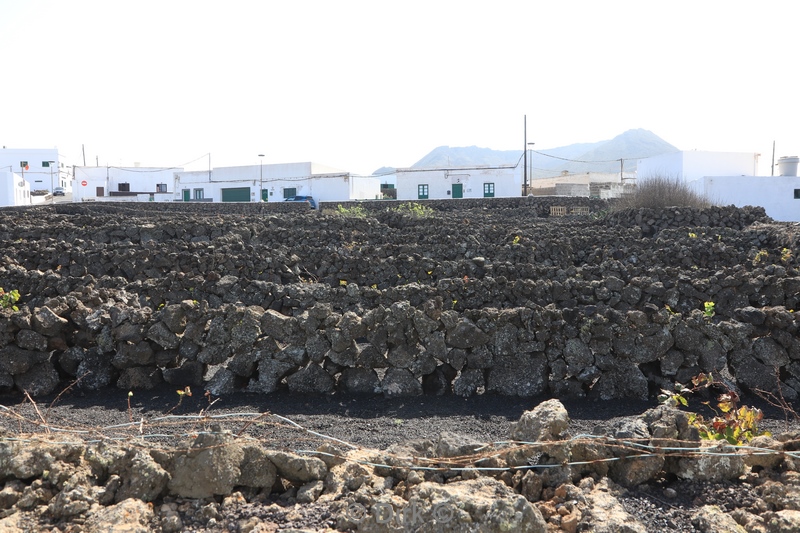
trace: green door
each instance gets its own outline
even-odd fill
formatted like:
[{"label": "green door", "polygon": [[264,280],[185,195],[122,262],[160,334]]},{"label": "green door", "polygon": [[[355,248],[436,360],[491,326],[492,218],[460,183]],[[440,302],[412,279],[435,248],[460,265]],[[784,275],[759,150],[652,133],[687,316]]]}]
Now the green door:
[{"label": "green door", "polygon": [[267,202],[268,201],[269,191],[268,189],[261,189],[261,199],[263,202]]},{"label": "green door", "polygon": [[191,198],[190,197],[190,190],[188,189],[183,189],[182,193],[183,195],[183,201],[185,202],[189,202]]},{"label": "green door", "polygon": [[224,188],[221,190],[222,202],[250,202],[250,187],[244,187],[242,188]]},{"label": "green door", "polygon": [[463,198],[463,184],[452,184],[452,198]]}]

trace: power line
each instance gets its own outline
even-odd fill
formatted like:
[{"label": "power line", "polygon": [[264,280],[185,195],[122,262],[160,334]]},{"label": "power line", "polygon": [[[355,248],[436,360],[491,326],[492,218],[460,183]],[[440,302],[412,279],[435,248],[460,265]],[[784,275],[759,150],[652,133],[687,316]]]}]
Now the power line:
[{"label": "power line", "polygon": [[[620,160],[627,161],[643,159],[653,156],[634,157],[622,158],[618,158],[610,160],[596,160],[592,161],[571,159],[557,156],[534,150],[530,150],[533,152],[543,156],[561,160],[570,162],[585,163],[613,163],[621,161]],[[672,153],[678,153],[676,152],[669,152]],[[658,154],[661,155],[666,155],[664,154]]]}]

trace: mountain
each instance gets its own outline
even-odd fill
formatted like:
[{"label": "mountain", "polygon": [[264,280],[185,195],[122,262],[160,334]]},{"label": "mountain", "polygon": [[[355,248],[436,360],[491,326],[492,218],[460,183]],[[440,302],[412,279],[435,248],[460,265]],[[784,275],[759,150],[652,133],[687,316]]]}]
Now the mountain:
[{"label": "mountain", "polygon": [[[678,151],[678,149],[648,130],[642,129],[631,129],[609,140],[592,143],[580,143],[544,150],[533,149],[529,154],[528,164],[534,178],[557,176],[564,171],[570,173],[603,172],[620,172],[619,158],[625,159],[624,171],[633,171],[636,167],[636,159]],[[475,146],[465,147],[439,146],[414,164],[411,168],[444,168],[468,166],[494,166],[522,164],[522,150],[495,150]]]},{"label": "mountain", "polygon": [[[550,170],[551,174],[540,175],[553,175],[552,170],[567,171],[571,174],[593,172],[619,172],[620,168],[619,159],[624,159],[624,171],[636,171],[637,159],[679,151],[676,147],[665,141],[650,131],[642,129],[633,129],[625,132],[608,141],[599,143],[579,156],[570,159],[574,161],[563,161],[557,160],[548,162],[540,161],[544,156],[534,153],[532,167]],[[534,171],[534,177],[541,177],[538,173]],[[549,151],[542,152],[551,155]]]},{"label": "mountain", "polygon": [[465,147],[457,147],[441,146],[436,148],[414,164],[411,168],[439,168],[473,166],[497,166],[515,164],[522,154],[522,150],[494,150],[475,146]]}]

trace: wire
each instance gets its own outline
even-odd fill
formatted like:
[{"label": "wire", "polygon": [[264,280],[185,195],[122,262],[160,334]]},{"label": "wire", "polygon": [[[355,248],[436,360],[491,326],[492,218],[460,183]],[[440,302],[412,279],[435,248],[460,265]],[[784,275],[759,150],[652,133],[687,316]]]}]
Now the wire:
[{"label": "wire", "polygon": [[[641,159],[645,159],[653,156],[637,157],[618,158],[610,160],[598,160],[592,161],[584,160],[580,160],[565,158],[545,153],[540,151],[534,150],[529,150],[532,152],[543,156],[570,162],[585,163],[609,163],[623,161],[628,161]],[[668,153],[678,153],[678,151],[673,152]],[[665,154],[658,154],[661,155],[667,155]]]},{"label": "wire", "polygon": [[[140,169],[136,168],[116,166],[109,165],[105,165],[106,168],[111,168],[119,170],[126,172],[152,172],[153,168],[159,169],[160,171],[177,170],[183,170],[185,166],[189,165],[204,158],[208,157],[211,153],[206,153],[196,158],[181,165],[177,166],[165,167],[148,167]],[[98,168],[97,166],[90,168]]]}]

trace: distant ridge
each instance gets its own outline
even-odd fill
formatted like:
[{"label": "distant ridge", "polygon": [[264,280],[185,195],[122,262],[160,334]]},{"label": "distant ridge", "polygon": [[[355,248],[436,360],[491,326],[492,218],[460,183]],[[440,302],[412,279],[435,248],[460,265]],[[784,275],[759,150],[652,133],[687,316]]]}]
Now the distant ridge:
[{"label": "distant ridge", "polygon": [[[620,166],[619,159],[624,159],[624,171],[635,171],[636,159],[655,156],[678,151],[676,147],[667,142],[648,130],[639,128],[629,130],[609,140],[592,143],[578,143],[561,147],[543,150],[537,150],[529,153],[529,168],[532,168],[533,179],[556,176],[565,171],[571,174],[593,172],[619,172]],[[522,150],[496,150],[474,146],[464,147],[439,146],[414,164],[411,168],[441,168],[467,166],[496,166],[521,164]],[[389,167],[381,167],[380,171],[384,174]]]}]

